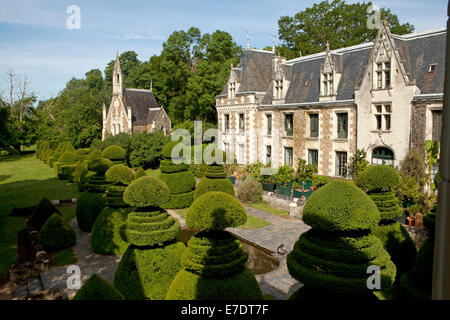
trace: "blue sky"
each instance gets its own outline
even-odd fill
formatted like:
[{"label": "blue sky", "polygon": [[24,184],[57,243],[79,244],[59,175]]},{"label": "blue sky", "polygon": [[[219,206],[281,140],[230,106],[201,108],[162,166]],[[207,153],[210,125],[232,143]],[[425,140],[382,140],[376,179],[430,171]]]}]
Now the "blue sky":
[{"label": "blue sky", "polygon": [[[5,71],[12,67],[18,75],[26,73],[31,82],[31,87],[41,100],[57,95],[72,76],[81,77],[90,69],[97,68],[103,71],[107,63],[114,58],[116,51],[135,50],[138,54],[138,58],[143,61],[160,52],[164,41],[174,30],[185,30],[192,26],[199,27],[202,33],[211,33],[218,29],[229,32],[237,43],[246,47],[246,29],[248,29],[251,47],[261,48],[272,44],[271,34],[276,34],[278,17],[285,15],[292,15],[319,1],[299,0],[231,0],[224,1],[202,0],[146,0],[111,1],[39,0],[0,0],[0,95],[6,94],[7,88]],[[395,1],[373,1],[377,6],[390,8],[392,12],[398,15],[401,22],[411,22],[420,31],[445,26],[446,22],[447,0],[397,0]],[[65,24],[70,14],[65,12],[70,5],[77,5],[81,11],[81,30],[69,30]]]}]

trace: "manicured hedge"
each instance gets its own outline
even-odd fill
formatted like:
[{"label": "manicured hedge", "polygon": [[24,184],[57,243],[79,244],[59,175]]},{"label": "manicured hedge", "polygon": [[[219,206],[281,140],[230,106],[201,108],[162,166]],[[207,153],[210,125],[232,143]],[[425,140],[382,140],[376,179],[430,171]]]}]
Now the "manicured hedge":
[{"label": "manicured hedge", "polygon": [[59,210],[45,197],[41,199],[41,200],[37,205],[33,211],[30,222],[31,222],[31,224],[35,229],[39,231],[48,219],[55,213],[60,214]]},{"label": "manicured hedge", "polygon": [[166,209],[174,209],[187,208],[193,203],[194,197],[194,191],[191,191],[191,192],[179,194],[171,194],[169,200],[160,206],[163,208]]},{"label": "manicured hedge", "polygon": [[106,281],[102,278],[95,274],[93,274],[83,285],[72,299],[73,300],[124,300],[123,295],[116,289]]},{"label": "manicured hedge", "polygon": [[396,198],[394,193],[390,191],[378,192],[374,192],[368,192],[368,194],[377,206],[380,213],[380,220],[392,220],[398,218],[402,216],[402,209],[400,206],[400,201]]},{"label": "manicured hedge", "polygon": [[76,215],[79,227],[83,231],[87,232],[91,232],[92,228],[100,213],[103,209],[105,205],[105,201],[101,193],[83,192],[77,201],[76,211]]},{"label": "manicured hedge", "polygon": [[104,176],[105,175],[94,174],[96,175],[89,176],[85,184],[85,187],[87,191],[95,193],[104,193],[109,185],[110,185],[106,180]]},{"label": "manicured hedge", "polygon": [[129,245],[125,232],[127,216],[132,210],[132,208],[117,208],[107,206],[99,214],[92,228],[91,241],[91,247],[93,251],[97,253],[110,255],[117,254],[123,254]]},{"label": "manicured hedge", "polygon": [[166,299],[172,300],[191,300],[196,299],[219,300],[254,300],[263,298],[261,290],[254,276],[245,265],[248,259],[248,255],[243,249],[236,237],[230,233],[222,230],[228,227],[232,227],[245,223],[247,216],[244,208],[234,196],[221,192],[208,192],[197,199],[188,210],[186,220],[187,226],[201,231],[189,240],[187,249],[183,254],[183,269],[178,273],[167,292]]},{"label": "manicured hedge", "polygon": [[114,184],[127,185],[134,179],[134,175],[132,170],[126,166],[121,164],[116,164],[111,167],[106,171],[105,176],[107,181]]},{"label": "manicured hedge", "polygon": [[245,224],[247,217],[245,209],[236,198],[223,192],[208,192],[196,200],[188,210],[186,219],[186,223],[188,227],[198,230],[205,231],[222,230],[228,227],[234,227]]},{"label": "manicured hedge", "polygon": [[125,150],[121,147],[116,145],[112,145],[105,148],[102,153],[102,157],[105,158],[106,158],[112,161],[117,161],[121,162],[125,159],[126,155],[126,154]]},{"label": "manicured hedge", "polygon": [[307,201],[303,213],[303,220],[313,228],[301,235],[295,244],[292,252],[287,256],[287,264],[289,273],[307,288],[316,292],[323,292],[325,297],[331,294],[337,297],[341,295],[352,295],[373,300],[373,292],[367,288],[367,266],[376,265],[380,268],[381,276],[381,288],[386,289],[394,283],[396,268],[392,262],[389,255],[378,238],[370,233],[370,229],[376,226],[379,220],[378,210],[369,197],[352,183],[348,181],[335,181],[327,184],[316,191]]},{"label": "manicured hedge", "polygon": [[122,258],[115,275],[114,283],[117,289],[128,299],[164,299],[170,284],[181,267],[181,256],[185,248],[184,244],[176,240],[181,224],[163,210],[159,206],[168,200],[170,195],[169,189],[165,183],[155,177],[145,176],[133,181],[126,189],[124,195],[125,202],[138,207],[135,211],[128,214],[126,225],[126,238],[130,245]]},{"label": "manicured hedge", "polygon": [[39,233],[38,240],[42,244],[46,250],[50,251],[54,251],[64,249],[75,245],[76,239],[76,235],[74,230],[61,216],[57,214],[53,214],[46,222],[42,227]]},{"label": "manicured hedge", "polygon": [[232,183],[229,179],[225,177],[226,175],[224,171],[223,166],[219,165],[209,165],[206,173],[204,178],[201,179],[196,188],[194,196],[194,201],[204,194],[211,191],[219,191],[227,193],[233,196],[235,196],[234,188]]},{"label": "manicured hedge", "polygon": [[190,192],[195,189],[195,178],[191,171],[182,171],[181,172],[167,173],[160,173],[157,177],[161,180],[168,186],[172,194],[180,194]]},{"label": "manicured hedge", "polygon": [[127,203],[132,206],[141,207],[158,207],[162,205],[169,200],[170,192],[169,188],[165,183],[158,179],[154,177],[149,176],[145,176],[133,181],[127,188],[124,193],[123,199]]},{"label": "manicured hedge", "polygon": [[392,187],[398,185],[400,181],[400,176],[397,170],[391,166],[385,165],[371,165],[359,174],[355,182],[359,188],[366,192],[369,191],[382,191],[391,190]]},{"label": "manicured hedge", "polygon": [[106,201],[106,205],[110,207],[126,207],[129,205],[123,201],[123,194],[126,188],[125,186],[115,185],[112,186],[108,186],[105,193],[104,197]]}]

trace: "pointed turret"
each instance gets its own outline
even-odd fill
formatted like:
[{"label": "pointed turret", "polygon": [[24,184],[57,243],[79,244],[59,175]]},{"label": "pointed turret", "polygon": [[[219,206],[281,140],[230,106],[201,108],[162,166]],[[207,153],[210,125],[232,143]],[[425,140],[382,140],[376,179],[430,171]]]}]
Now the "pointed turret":
[{"label": "pointed turret", "polygon": [[118,51],[116,51],[116,56],[113,73],[113,96],[117,96],[122,95],[123,88],[122,85],[122,72],[121,72],[119,56]]}]

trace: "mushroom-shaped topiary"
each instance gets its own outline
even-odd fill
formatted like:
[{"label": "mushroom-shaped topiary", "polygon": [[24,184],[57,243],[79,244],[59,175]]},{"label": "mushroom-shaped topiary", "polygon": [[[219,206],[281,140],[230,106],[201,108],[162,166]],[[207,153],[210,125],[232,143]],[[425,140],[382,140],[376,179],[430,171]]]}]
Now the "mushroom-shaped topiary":
[{"label": "mushroom-shaped topiary", "polygon": [[233,235],[223,229],[245,223],[247,217],[245,210],[236,198],[223,192],[209,192],[198,198],[188,211],[186,221],[188,226],[202,231],[189,240],[187,249],[183,255],[183,268],[174,279],[166,295],[167,300],[245,300],[262,299],[262,292],[254,276],[245,265],[248,259],[248,255],[243,249],[238,239]]},{"label": "mushroom-shaped topiary", "polygon": [[91,161],[102,158],[102,152],[99,150],[95,150],[91,152],[90,152],[88,156],[88,160]]},{"label": "mushroom-shaped topiary", "polygon": [[125,228],[126,219],[129,212],[133,210],[123,200],[123,195],[127,185],[133,180],[134,176],[131,169],[121,164],[117,164],[108,169],[105,175],[108,182],[115,184],[107,187],[104,197],[106,202],[106,206],[101,212],[96,220],[92,229],[91,242],[91,247],[94,252],[105,254],[122,254],[128,246],[128,242],[126,241]]},{"label": "mushroom-shaped topiary", "polygon": [[[171,141],[163,148],[162,153],[165,159],[161,161],[160,168],[161,172],[158,177],[160,179],[167,184],[171,192],[171,195],[169,201],[163,205],[163,208],[170,209],[189,207],[193,202],[195,185],[196,182],[195,177],[192,172],[188,170],[188,166],[185,164],[176,164],[172,161],[171,154],[174,147],[181,142]],[[178,161],[182,158],[175,156]]]},{"label": "mushroom-shaped topiary", "polygon": [[93,274],[83,285],[72,299],[73,300],[125,300],[122,294],[110,284],[102,278],[95,274]]},{"label": "mushroom-shaped topiary", "polygon": [[169,286],[175,276],[181,268],[181,256],[185,249],[184,244],[176,240],[180,227],[180,223],[169,215],[159,206],[169,199],[170,193],[169,189],[165,183],[155,177],[145,176],[132,182],[127,188],[124,194],[124,199],[128,204],[139,207],[127,216],[126,235],[130,245],[124,254],[116,271],[114,282],[116,288],[128,299],[148,299],[157,300],[164,299]]},{"label": "mushroom-shaped topiary", "polygon": [[76,239],[76,235],[74,230],[61,216],[57,214],[53,214],[46,222],[41,229],[39,233],[38,240],[44,247],[47,251],[52,251],[64,249],[75,245]]},{"label": "mushroom-shaped topiary", "polygon": [[194,229],[202,231],[215,231],[222,230],[228,227],[236,227],[245,224],[247,217],[244,207],[232,196],[223,192],[208,192],[195,201],[188,210],[186,221],[187,226]]},{"label": "mushroom-shaped topiary", "polygon": [[123,163],[126,156],[126,152],[125,151],[122,147],[116,145],[112,145],[105,148],[102,153],[102,157],[113,161],[114,164]]},{"label": "mushroom-shaped topiary", "polygon": [[367,283],[368,278],[367,267],[374,265],[379,267],[381,275],[381,288],[386,289],[394,283],[396,269],[390,258],[389,254],[384,250],[382,244],[378,238],[371,234],[370,228],[376,226],[379,219],[379,215],[375,205],[368,196],[349,181],[333,181],[317,190],[308,200],[304,208],[303,215],[304,222],[312,226],[310,230],[302,234],[287,258],[287,264],[290,275],[305,285],[299,290],[309,290],[330,297],[337,297],[343,295],[350,297],[374,298],[372,290],[368,290]]},{"label": "mushroom-shaped topiary", "polygon": [[194,201],[204,194],[211,191],[219,191],[227,193],[233,196],[235,196],[234,188],[232,183],[227,177],[226,179],[226,174],[222,165],[213,164],[208,166],[207,170],[204,177],[200,180],[197,186],[194,195]]},{"label": "mushroom-shaped topiary", "polygon": [[354,182],[364,191],[370,196],[377,206],[380,213],[380,217],[379,226],[373,228],[372,233],[378,237],[383,243],[385,248],[389,253],[397,268],[397,276],[399,277],[405,272],[412,268],[417,251],[414,243],[408,233],[400,223],[393,220],[400,218],[403,210],[400,206],[400,202],[392,191],[392,188],[398,185],[400,181],[400,176],[397,170],[391,166],[383,165],[373,165],[365,169]]}]

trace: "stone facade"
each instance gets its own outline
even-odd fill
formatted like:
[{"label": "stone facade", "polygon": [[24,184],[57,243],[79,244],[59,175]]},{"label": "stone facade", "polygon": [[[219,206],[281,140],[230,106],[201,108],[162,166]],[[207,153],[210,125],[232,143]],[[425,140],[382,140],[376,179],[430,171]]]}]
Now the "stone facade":
[{"label": "stone facade", "polygon": [[139,133],[146,132],[150,133],[159,130],[167,134],[171,132],[171,121],[164,109],[159,106],[151,90],[123,88],[123,81],[119,57],[117,53],[113,73],[113,95],[108,112],[103,104],[103,119],[102,140],[108,135],[115,135],[122,132],[127,133]]},{"label": "stone facade", "polygon": [[[358,148],[367,152],[367,160],[372,163],[386,163],[398,167],[411,148],[437,136],[439,121],[439,113],[442,109],[446,28],[400,36],[391,33],[387,24],[383,21],[373,42],[330,51],[328,44],[323,52],[287,61],[276,55],[274,50],[270,51],[247,49],[237,67],[231,66],[230,77],[221,94],[216,97],[217,116],[221,135],[219,144],[222,148],[234,153],[238,163],[269,162],[276,168],[288,162],[296,169],[299,158],[317,164],[319,174],[331,176],[346,176],[348,163]],[[244,114],[245,132],[240,131],[239,114]]]}]

